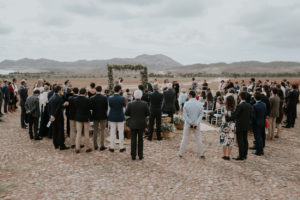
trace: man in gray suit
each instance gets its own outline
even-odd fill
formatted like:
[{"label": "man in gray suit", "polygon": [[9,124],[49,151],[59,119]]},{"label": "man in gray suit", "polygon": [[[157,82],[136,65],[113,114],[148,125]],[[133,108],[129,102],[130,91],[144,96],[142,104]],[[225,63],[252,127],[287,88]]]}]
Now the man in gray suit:
[{"label": "man in gray suit", "polygon": [[[30,139],[40,140],[42,139],[38,134],[38,126],[40,114],[39,101],[40,90],[39,89],[35,89],[33,93],[30,97],[27,98],[25,105],[26,114],[29,115],[29,131]],[[34,130],[31,129],[33,128]]]},{"label": "man in gray suit", "polygon": [[188,102],[185,103],[183,110],[183,114],[185,119],[185,123],[183,132],[183,136],[181,144],[179,153],[179,157],[182,157],[185,151],[187,143],[188,143],[189,137],[191,133],[195,134],[198,148],[198,152],[200,153],[200,158],[203,159],[205,158],[202,145],[202,136],[200,130],[200,124],[203,114],[203,107],[201,103],[195,99],[196,95],[195,91],[190,91],[189,94],[188,98],[189,98]]}]

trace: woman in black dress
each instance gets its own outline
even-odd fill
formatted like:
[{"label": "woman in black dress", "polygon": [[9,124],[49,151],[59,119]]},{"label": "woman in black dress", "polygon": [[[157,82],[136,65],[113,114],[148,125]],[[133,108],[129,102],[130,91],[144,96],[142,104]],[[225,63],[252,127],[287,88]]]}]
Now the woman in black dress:
[{"label": "woman in black dress", "polygon": [[284,113],[284,95],[282,90],[280,89],[276,89],[279,90],[276,92],[278,92],[277,94],[280,99],[279,113],[279,117],[277,119],[276,117],[277,131],[277,135],[276,133],[275,138],[279,138],[279,137],[281,126],[282,121]]}]

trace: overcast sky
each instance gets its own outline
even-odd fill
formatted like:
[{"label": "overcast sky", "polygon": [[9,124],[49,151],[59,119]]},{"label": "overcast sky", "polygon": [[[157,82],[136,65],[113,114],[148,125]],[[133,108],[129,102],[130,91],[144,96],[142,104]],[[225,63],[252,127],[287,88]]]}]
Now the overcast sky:
[{"label": "overcast sky", "polygon": [[46,58],[64,61],[70,61],[82,59],[103,59],[115,57],[134,57],[141,54],[165,54],[183,64],[221,62],[229,62],[247,60],[259,60],[263,61],[280,60],[300,61],[300,0],[294,0],[148,0],[0,0],[0,61],[5,59],[36,58]]}]

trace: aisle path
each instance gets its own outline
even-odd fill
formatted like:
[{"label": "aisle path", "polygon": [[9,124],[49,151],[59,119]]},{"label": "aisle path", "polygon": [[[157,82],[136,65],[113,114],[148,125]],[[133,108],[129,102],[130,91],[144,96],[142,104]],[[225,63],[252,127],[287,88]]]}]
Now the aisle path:
[{"label": "aisle path", "polygon": [[[196,145],[192,137],[186,154],[182,160],[177,155],[181,137],[181,133],[169,140],[149,142],[145,140],[145,160],[131,162],[129,149],[127,145],[127,152],[122,154],[118,152],[113,153],[94,151],[89,154],[84,153],[76,154],[72,150],[64,151],[54,150],[51,140],[33,141],[29,140],[27,131],[19,129],[19,112],[4,117],[4,122],[0,122],[0,199],[142,199],[296,199],[300,197],[300,138],[299,125],[291,132],[284,131],[282,139],[267,143],[264,157],[256,157],[250,154],[248,160],[243,162],[229,161],[225,162],[221,158],[221,150],[217,131],[207,131],[203,132],[207,160],[200,160],[196,153]],[[237,155],[236,146],[233,154]]]}]

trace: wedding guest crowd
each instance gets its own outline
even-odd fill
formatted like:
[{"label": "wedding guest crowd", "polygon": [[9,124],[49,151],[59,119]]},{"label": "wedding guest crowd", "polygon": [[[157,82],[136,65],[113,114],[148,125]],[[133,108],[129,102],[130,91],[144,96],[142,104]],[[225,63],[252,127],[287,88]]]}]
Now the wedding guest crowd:
[{"label": "wedding guest crowd", "polygon": [[[70,80],[65,81],[63,85],[50,83],[40,78],[34,86],[31,95],[26,80],[21,80],[19,89],[17,79],[0,81],[0,117],[3,116],[2,109],[4,113],[14,113],[20,105],[20,122],[21,128],[28,129],[30,139],[40,140],[44,137],[52,138],[55,149],[65,150],[72,148],[77,153],[81,153],[83,148],[86,153],[96,150],[103,151],[107,149],[105,138],[106,129],[109,129],[110,139],[108,149],[112,154],[115,150],[116,137],[118,140],[120,153],[126,151],[124,143],[126,125],[130,129],[131,145],[131,159],[136,160],[137,155],[141,161],[144,157],[143,148],[143,136],[151,142],[155,131],[157,141],[162,141],[162,117],[166,115],[170,118],[170,123],[174,124],[174,113],[183,114],[185,120],[182,139],[178,156],[183,157],[190,135],[195,134],[200,158],[205,158],[202,142],[201,123],[203,119],[220,126],[219,138],[224,160],[230,160],[233,146],[237,144],[239,153],[235,160],[241,161],[248,159],[248,149],[256,150],[252,154],[263,157],[266,140],[278,139],[281,135],[281,128],[294,128],[297,115],[297,105],[299,101],[299,89],[297,84],[293,84],[286,80],[279,82],[267,80],[263,82],[252,77],[247,85],[244,81],[221,80],[217,91],[211,90],[206,79],[201,84],[193,77],[190,89],[182,87],[177,81],[170,82],[167,78],[161,86],[157,79],[148,83],[146,87],[139,85],[132,93],[130,89],[123,90],[123,78],[118,79],[112,93],[108,90],[103,91],[101,86],[91,83],[88,89],[84,87],[82,88],[72,87]],[[248,133],[253,133],[254,139],[254,145],[249,147],[248,140]],[[65,144],[65,137],[70,137],[70,147]],[[90,142],[90,131],[93,135],[93,142]],[[81,139],[84,134],[84,145]]]}]

